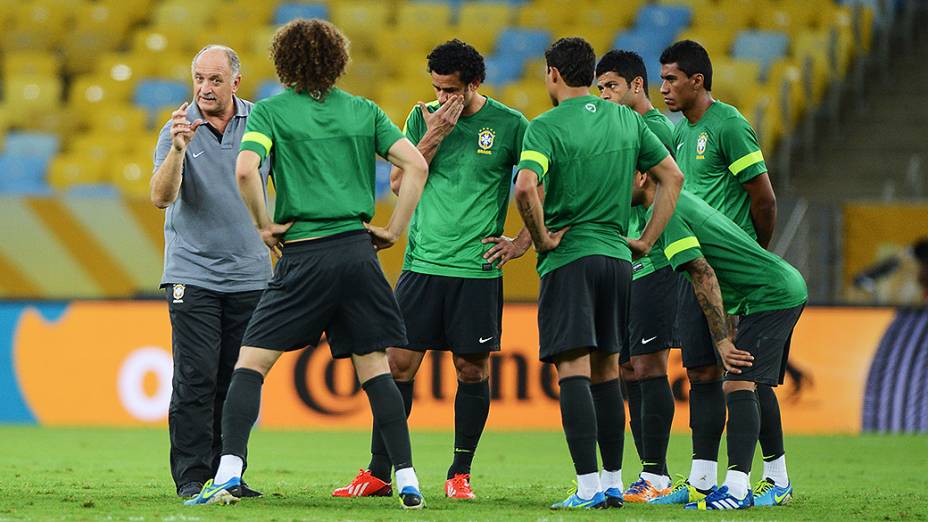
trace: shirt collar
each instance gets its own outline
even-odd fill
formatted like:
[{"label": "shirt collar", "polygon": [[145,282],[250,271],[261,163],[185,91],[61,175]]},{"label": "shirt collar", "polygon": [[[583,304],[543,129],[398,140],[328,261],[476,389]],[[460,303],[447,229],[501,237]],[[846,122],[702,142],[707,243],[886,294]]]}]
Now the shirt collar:
[{"label": "shirt collar", "polygon": [[[235,106],[235,112],[234,117],[248,117],[248,108],[244,101],[237,96],[233,95],[233,102]],[[199,118],[205,120],[197,105],[194,101],[188,108],[188,120],[192,122]]]}]

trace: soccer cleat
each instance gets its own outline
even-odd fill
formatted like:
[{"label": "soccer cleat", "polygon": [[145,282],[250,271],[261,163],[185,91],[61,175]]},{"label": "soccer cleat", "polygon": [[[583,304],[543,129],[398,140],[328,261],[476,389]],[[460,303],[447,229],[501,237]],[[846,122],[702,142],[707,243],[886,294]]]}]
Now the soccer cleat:
[{"label": "soccer cleat", "polygon": [[627,490],[623,494],[624,502],[633,503],[647,503],[651,500],[671,492],[670,489],[659,490],[652,485],[649,481],[639,477],[637,481],[631,484]]},{"label": "soccer cleat", "polygon": [[755,506],[776,506],[788,503],[792,499],[793,489],[791,483],[784,487],[776,486],[773,480],[769,478],[765,478],[756,484],[753,490],[753,501]]},{"label": "soccer cleat", "polygon": [[456,474],[450,479],[446,480],[445,487],[445,491],[446,497],[454,499],[474,499],[475,497],[469,481],[471,475],[467,474]]},{"label": "soccer cleat", "polygon": [[368,470],[361,469],[356,477],[346,486],[335,489],[332,493],[332,497],[371,497],[392,496],[392,489],[390,484],[376,477]]},{"label": "soccer cleat", "polygon": [[240,486],[232,488],[229,491],[232,495],[241,498],[255,498],[263,496],[263,493],[257,490],[250,488],[246,482],[242,479]]},{"label": "soccer cleat", "polygon": [[399,494],[400,503],[403,509],[421,509],[424,507],[425,503],[424,499],[419,490],[413,486],[405,486]]},{"label": "soccer cleat", "polygon": [[184,502],[185,505],[195,505],[216,504],[225,505],[237,503],[240,500],[229,491],[240,486],[240,477],[234,477],[223,483],[215,486],[213,479],[207,481],[197,496]]},{"label": "soccer cleat", "polygon": [[202,489],[203,484],[199,482],[189,482],[179,487],[177,491],[177,496],[183,498],[188,499],[196,497]]},{"label": "soccer cleat", "polygon": [[[667,493],[650,500],[650,504],[664,505],[679,504],[686,504],[704,499],[706,495],[690,484],[686,478],[678,475],[679,479],[674,482],[669,490],[662,490]],[[715,490],[715,485],[710,493]]]},{"label": "soccer cleat", "polygon": [[703,499],[695,502],[688,503],[683,507],[688,510],[722,510],[745,509],[752,507],[754,505],[752,492],[750,491],[746,494],[744,499],[737,499],[729,493],[727,486],[722,486],[711,493]]},{"label": "soccer cleat", "polygon": [[576,488],[574,489],[568,498],[563,501],[552,504],[550,508],[554,510],[569,509],[601,509],[606,507],[606,498],[603,492],[598,492],[590,499],[583,499],[578,496]]},{"label": "soccer cleat", "polygon": [[624,506],[623,493],[620,488],[607,488],[604,492],[605,500],[606,504],[605,508],[620,508]]}]

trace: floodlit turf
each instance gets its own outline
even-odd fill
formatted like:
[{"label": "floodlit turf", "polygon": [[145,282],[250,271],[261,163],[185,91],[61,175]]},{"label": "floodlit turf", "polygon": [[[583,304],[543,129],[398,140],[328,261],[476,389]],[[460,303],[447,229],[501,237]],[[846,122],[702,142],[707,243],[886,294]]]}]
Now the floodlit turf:
[{"label": "floodlit turf", "polygon": [[[444,500],[442,490],[449,456],[450,433],[414,433],[414,457],[427,501],[426,511],[402,513],[396,498],[333,499],[329,491],[346,483],[367,460],[367,434],[355,432],[282,432],[256,431],[251,439],[251,468],[245,477],[252,486],[267,493],[263,499],[246,499],[236,506],[183,506],[175,496],[167,465],[167,432],[154,430],[58,429],[27,427],[0,427],[0,520],[140,520],[163,521],[212,520],[560,520],[655,519],[768,520],[928,520],[928,494],[921,483],[928,464],[928,436],[788,437],[787,442],[789,465],[798,496],[790,506],[724,513],[690,513],[676,507],[628,505],[625,509],[564,514],[548,511],[547,505],[566,496],[573,477],[563,436],[559,433],[486,433],[476,459],[473,482],[478,499],[472,502]],[[671,444],[671,471],[688,472],[688,438],[676,435]],[[624,475],[627,484],[639,470],[628,435]],[[754,479],[762,467],[756,462]]]}]

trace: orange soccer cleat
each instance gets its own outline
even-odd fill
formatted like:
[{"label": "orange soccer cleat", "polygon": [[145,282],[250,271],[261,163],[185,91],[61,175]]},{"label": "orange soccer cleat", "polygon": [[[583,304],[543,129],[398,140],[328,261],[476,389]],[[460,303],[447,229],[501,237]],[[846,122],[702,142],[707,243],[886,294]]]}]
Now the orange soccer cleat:
[{"label": "orange soccer cleat", "polygon": [[452,478],[447,480],[445,486],[445,493],[448,498],[457,499],[474,499],[475,497],[469,481],[471,475],[467,474],[455,474]]},{"label": "orange soccer cleat", "polygon": [[629,486],[624,493],[624,502],[629,503],[647,503],[653,499],[669,493],[670,489],[660,490],[656,488],[647,480],[641,478]]},{"label": "orange soccer cleat", "polygon": [[332,493],[332,497],[367,497],[392,496],[392,491],[391,484],[383,481],[372,475],[370,471],[362,469],[349,485],[335,489]]}]

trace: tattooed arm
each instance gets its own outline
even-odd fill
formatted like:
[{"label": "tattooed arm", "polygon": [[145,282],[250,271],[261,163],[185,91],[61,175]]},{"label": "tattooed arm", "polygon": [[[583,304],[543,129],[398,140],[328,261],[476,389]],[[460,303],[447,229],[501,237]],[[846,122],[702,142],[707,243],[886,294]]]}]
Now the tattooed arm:
[{"label": "tattooed arm", "polygon": [[706,318],[712,338],[721,357],[725,369],[731,373],[736,374],[742,373],[739,367],[751,367],[753,358],[750,353],[738,349],[733,345],[729,321],[725,309],[717,277],[713,269],[702,256],[686,263],[684,267],[689,274],[693,284],[693,288],[700,306]]},{"label": "tattooed arm", "polygon": [[564,228],[556,232],[552,233],[547,229],[544,223],[544,216],[542,204],[543,190],[538,183],[538,175],[530,169],[521,169],[518,174],[515,189],[515,197],[519,212],[535,246],[536,251],[540,253],[550,251],[557,247],[569,227]]}]

